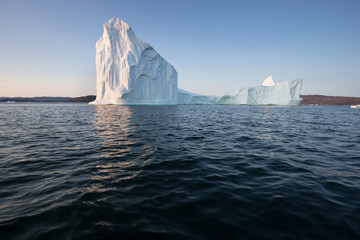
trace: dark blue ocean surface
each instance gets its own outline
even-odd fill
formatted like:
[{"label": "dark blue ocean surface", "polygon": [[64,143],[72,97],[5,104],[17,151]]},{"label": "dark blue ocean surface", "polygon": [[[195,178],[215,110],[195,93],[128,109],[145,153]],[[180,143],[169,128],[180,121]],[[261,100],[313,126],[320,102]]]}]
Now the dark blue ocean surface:
[{"label": "dark blue ocean surface", "polygon": [[83,104],[0,104],[0,239],[7,239],[360,239],[360,110],[342,106],[325,107],[317,106],[283,107],[265,106],[261,107],[200,105],[186,106],[117,106],[113,105],[95,106]]}]

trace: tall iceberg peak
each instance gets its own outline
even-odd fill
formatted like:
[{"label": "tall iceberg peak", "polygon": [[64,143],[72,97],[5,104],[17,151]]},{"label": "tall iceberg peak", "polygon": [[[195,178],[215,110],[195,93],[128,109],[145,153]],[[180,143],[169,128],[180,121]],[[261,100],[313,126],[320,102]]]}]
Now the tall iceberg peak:
[{"label": "tall iceberg peak", "polygon": [[201,95],[178,89],[178,75],[174,67],[162,58],[149,44],[145,43],[138,39],[129,25],[118,18],[113,18],[103,25],[104,30],[103,34],[96,44],[97,98],[92,104],[239,104],[262,105],[297,105],[301,102],[300,93],[302,82],[301,80],[288,81],[275,84],[271,76],[265,79],[261,86],[240,89],[235,95],[225,95],[221,97]]},{"label": "tall iceberg peak", "polygon": [[97,83],[97,97],[93,104],[176,104],[177,98],[177,73],[173,66],[164,60],[149,44],[145,43],[138,39],[128,24],[117,18],[113,18],[104,24],[104,31],[102,36],[96,44],[96,61]]},{"label": "tall iceberg peak", "polygon": [[120,19],[118,18],[113,18],[109,20],[109,21],[104,24],[104,29],[112,31],[111,30],[123,31],[124,32],[131,30],[131,27],[126,23]]}]

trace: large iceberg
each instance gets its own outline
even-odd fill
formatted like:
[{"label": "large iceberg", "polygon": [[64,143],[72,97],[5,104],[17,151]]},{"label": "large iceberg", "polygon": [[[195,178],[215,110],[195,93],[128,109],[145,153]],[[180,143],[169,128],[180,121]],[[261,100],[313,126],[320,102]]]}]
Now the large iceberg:
[{"label": "large iceberg", "polygon": [[138,39],[128,24],[117,18],[114,18],[104,24],[104,30],[103,35],[96,44],[97,98],[92,104],[204,104],[236,104],[259,105],[297,105],[301,102],[300,93],[302,81],[296,80],[279,83],[274,83],[272,76],[268,77],[260,86],[239,89],[235,95],[225,95],[221,97],[201,95],[178,89],[178,75],[174,67],[162,58],[149,44],[145,43]]},{"label": "large iceberg", "polygon": [[141,41],[136,36],[129,25],[117,18],[114,18],[104,24],[104,30],[103,35],[96,44],[96,61],[97,83],[97,97],[93,104],[176,104],[178,87],[177,82],[177,73],[173,66],[167,62],[148,44]]}]

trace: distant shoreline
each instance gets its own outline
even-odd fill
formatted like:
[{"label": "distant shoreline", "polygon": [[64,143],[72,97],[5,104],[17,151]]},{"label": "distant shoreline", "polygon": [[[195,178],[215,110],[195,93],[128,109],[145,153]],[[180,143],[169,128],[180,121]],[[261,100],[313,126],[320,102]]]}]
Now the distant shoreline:
[{"label": "distant shoreline", "polygon": [[[74,97],[75,98],[67,97],[32,97],[28,98],[20,97],[0,97],[0,102],[23,102],[56,103],[88,103],[94,101],[96,97],[95,95],[86,95],[88,96]],[[300,105],[355,105],[360,104],[360,97],[352,97],[336,96],[314,95],[302,95],[299,97],[304,98]]]},{"label": "distant shoreline", "polygon": [[87,103],[95,100],[96,96],[94,95],[86,95],[88,96],[74,97],[75,98],[67,97],[0,97],[0,102],[24,102],[53,103],[69,103],[80,102]]},{"label": "distant shoreline", "polygon": [[300,95],[300,97],[304,99],[303,100],[300,105],[355,105],[360,104],[360,97],[353,97],[335,96],[315,95]]}]

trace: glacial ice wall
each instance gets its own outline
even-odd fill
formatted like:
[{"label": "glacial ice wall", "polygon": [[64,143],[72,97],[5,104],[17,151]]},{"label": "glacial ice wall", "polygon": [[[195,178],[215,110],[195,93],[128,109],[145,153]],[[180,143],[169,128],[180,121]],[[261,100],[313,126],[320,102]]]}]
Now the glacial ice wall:
[{"label": "glacial ice wall", "polygon": [[279,83],[274,83],[271,75],[260,86],[239,89],[235,95],[225,95],[221,97],[201,95],[178,89],[178,75],[174,67],[162,58],[149,44],[145,43],[138,39],[128,24],[117,18],[114,18],[104,24],[104,31],[102,36],[96,44],[97,98],[92,104],[204,104],[233,104],[256,105],[297,105],[301,102],[300,93],[302,82],[301,80],[296,80]]}]

